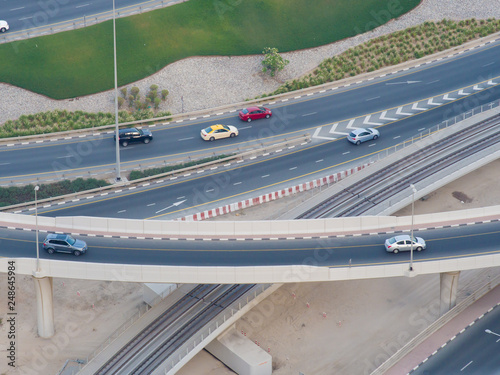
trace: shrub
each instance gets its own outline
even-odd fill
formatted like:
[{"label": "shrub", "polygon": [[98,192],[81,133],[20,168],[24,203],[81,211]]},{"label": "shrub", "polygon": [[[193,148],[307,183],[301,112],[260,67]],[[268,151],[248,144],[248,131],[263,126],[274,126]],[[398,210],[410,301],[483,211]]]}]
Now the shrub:
[{"label": "shrub", "polygon": [[132,87],[130,91],[133,97],[134,97],[137,101],[138,97],[140,90],[138,87]]},{"label": "shrub", "polygon": [[169,94],[169,91],[166,89],[165,89],[161,91],[162,99],[164,102]]},{"label": "shrub", "polygon": [[124,87],[120,89],[121,95],[122,93],[123,98],[126,98],[127,96],[127,89],[128,88]]}]

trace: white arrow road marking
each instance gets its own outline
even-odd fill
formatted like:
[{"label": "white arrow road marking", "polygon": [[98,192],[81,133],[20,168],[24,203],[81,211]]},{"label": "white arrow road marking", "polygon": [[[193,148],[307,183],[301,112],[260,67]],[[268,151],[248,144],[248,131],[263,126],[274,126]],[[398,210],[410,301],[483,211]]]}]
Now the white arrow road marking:
[{"label": "white arrow road marking", "polygon": [[172,207],[174,207],[178,206],[186,201],[187,200],[184,200],[176,202],[169,206],[158,211],[155,212],[158,213],[159,213],[168,209]]},{"label": "white arrow road marking", "polygon": [[381,115],[380,114],[380,119],[383,120],[387,120],[394,121],[398,120],[396,118],[392,118],[386,117],[387,111],[383,111]]},{"label": "white arrow road marking", "polygon": [[473,88],[473,90],[478,90],[478,91],[483,89],[481,88],[477,85],[474,85]]},{"label": "white arrow road marking", "polygon": [[430,105],[434,105],[439,106],[443,104],[444,103],[435,103],[433,102],[434,98],[432,98],[428,100],[427,104]]},{"label": "white arrow road marking", "polygon": [[447,100],[452,101],[456,100],[456,98],[453,98],[449,97],[449,94],[445,94],[443,97],[443,100]]},{"label": "white arrow road marking", "polygon": [[412,107],[412,110],[425,110],[428,108],[422,108],[418,107],[418,103],[419,105],[418,101],[417,103],[414,103]]},{"label": "white arrow road marking", "polygon": [[403,107],[399,107],[396,112],[396,115],[400,115],[409,116],[414,114],[410,113],[402,112]]},{"label": "white arrow road marking", "polygon": [[391,85],[406,84],[410,84],[419,83],[422,81],[404,81],[402,82],[389,82],[385,84],[387,85]]},{"label": "white arrow road marking", "polygon": [[329,137],[319,136],[320,130],[321,132],[322,127],[318,127],[312,137],[312,138],[321,139],[330,140],[337,139],[334,137]]},{"label": "white arrow road marking", "polygon": [[488,80],[488,85],[496,85],[497,83],[492,80],[490,80],[489,82]]},{"label": "white arrow road marking", "polygon": [[364,119],[363,124],[368,125],[383,125],[383,123],[371,122],[370,121],[371,115],[369,115]]},{"label": "white arrow road marking", "polygon": [[466,93],[465,93],[463,89],[459,91],[458,94],[459,95],[465,95],[463,96],[468,95],[470,94]]}]

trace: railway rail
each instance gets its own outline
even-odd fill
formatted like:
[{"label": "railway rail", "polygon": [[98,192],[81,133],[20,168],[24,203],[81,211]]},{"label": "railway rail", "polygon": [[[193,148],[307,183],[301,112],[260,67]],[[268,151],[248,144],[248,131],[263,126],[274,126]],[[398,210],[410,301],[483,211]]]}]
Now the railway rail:
[{"label": "railway rail", "polygon": [[355,184],[335,194],[296,217],[298,219],[308,219],[334,217],[355,216],[363,215],[370,209],[388,200],[398,193],[408,189],[409,185],[418,183],[433,175],[439,174],[442,170],[463,159],[500,143],[500,114],[487,120],[478,123],[424,148],[405,158],[383,168]]},{"label": "railway rail", "polygon": [[146,374],[151,374],[171,355],[205,325],[223,311],[242,295],[251,290],[255,285],[251,284],[237,285],[202,285],[197,286],[169,308],[133,339],[129,342],[95,373],[95,375]]}]

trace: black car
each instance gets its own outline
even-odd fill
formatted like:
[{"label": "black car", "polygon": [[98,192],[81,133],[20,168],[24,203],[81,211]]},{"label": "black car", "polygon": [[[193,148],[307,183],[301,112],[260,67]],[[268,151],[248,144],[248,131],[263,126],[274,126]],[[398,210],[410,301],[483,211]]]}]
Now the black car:
[{"label": "black car", "polygon": [[87,249],[87,245],[85,241],[73,238],[72,236],[63,234],[48,234],[43,243],[43,248],[50,254],[57,252],[71,253],[77,256],[86,253]]},{"label": "black car", "polygon": [[[151,131],[147,129],[128,128],[126,129],[119,129],[119,141],[122,146],[125,147],[130,143],[135,142],[142,142],[148,144],[153,138]],[[116,142],[116,133],[114,139]]]}]

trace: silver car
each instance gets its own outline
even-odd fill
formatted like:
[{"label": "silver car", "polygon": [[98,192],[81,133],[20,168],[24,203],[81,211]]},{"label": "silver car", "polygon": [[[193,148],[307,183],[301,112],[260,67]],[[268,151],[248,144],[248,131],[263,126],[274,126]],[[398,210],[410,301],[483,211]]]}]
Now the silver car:
[{"label": "silver car", "polygon": [[[397,253],[401,251],[410,251],[412,247],[412,243],[411,239],[409,235],[398,235],[390,238],[385,241],[385,247],[387,252]],[[425,240],[419,237],[413,237],[413,250],[420,251],[426,249],[426,245]]]},{"label": "silver car", "polygon": [[350,142],[357,145],[361,144],[363,142],[371,140],[376,140],[380,135],[379,131],[373,128],[357,128],[348,134],[347,139]]},{"label": "silver car", "polygon": [[87,245],[85,241],[73,238],[72,236],[63,234],[48,234],[43,243],[43,248],[50,254],[57,252],[71,253],[76,256],[86,253],[87,249]]}]

